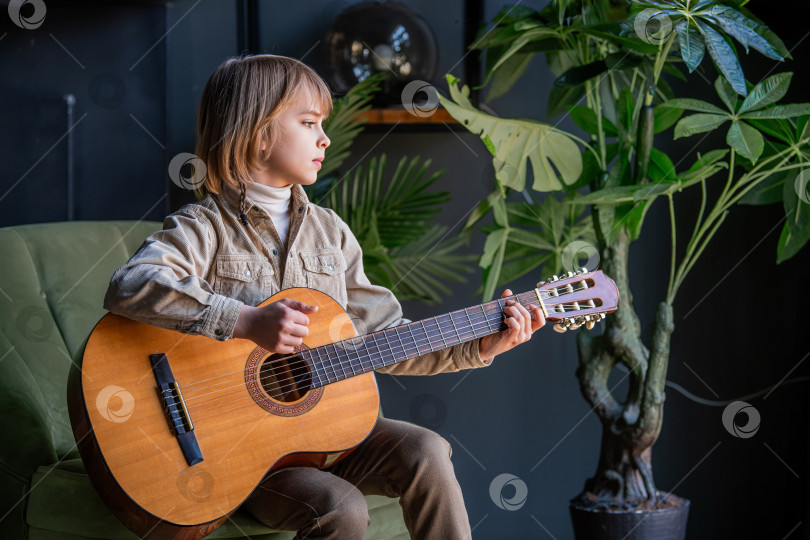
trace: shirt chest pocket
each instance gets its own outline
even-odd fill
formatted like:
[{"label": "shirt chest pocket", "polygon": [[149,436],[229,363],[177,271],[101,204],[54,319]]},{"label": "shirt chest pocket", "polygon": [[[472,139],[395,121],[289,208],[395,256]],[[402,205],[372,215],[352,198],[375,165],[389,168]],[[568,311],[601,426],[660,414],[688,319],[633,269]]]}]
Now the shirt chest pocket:
[{"label": "shirt chest pocket", "polygon": [[257,305],[275,293],[273,281],[274,270],[271,264],[265,258],[241,255],[219,255],[216,260],[214,291],[219,294],[239,300],[251,306]]},{"label": "shirt chest pocket", "polygon": [[321,250],[300,253],[303,268],[306,279],[307,287],[326,293],[344,307],[347,302],[347,297],[345,281],[346,262],[342,252],[337,249],[325,249]]}]

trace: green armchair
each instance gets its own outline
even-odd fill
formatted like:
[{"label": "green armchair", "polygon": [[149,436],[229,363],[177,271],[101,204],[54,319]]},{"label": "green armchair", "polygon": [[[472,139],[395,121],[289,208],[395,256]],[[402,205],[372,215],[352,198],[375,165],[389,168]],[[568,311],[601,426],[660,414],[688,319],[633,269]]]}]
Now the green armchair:
[{"label": "green armchair", "polygon": [[[102,300],[113,272],[124,263],[150,233],[161,228],[160,222],[54,222],[53,223],[0,228],[0,306],[0,432],[4,433],[0,454],[0,538],[41,540],[138,539],[108,509],[91,484],[78,454],[67,412],[66,389],[69,370],[78,366],[85,343],[96,322],[104,315]],[[397,500],[370,495],[367,499],[372,522],[366,538],[387,539],[409,538]],[[281,540],[294,535],[272,531],[244,512],[238,512],[208,538],[239,538],[247,536],[263,540]]]}]

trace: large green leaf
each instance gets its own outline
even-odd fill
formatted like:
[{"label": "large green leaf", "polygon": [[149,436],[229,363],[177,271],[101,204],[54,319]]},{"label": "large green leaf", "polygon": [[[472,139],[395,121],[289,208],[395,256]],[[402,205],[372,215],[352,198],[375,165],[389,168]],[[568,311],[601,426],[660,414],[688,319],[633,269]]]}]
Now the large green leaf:
[{"label": "large green leaf", "polygon": [[786,174],[774,174],[761,181],[754,187],[749,190],[744,196],[739,199],[738,204],[745,205],[764,205],[777,203],[783,201],[783,190]]},{"label": "large green leaf", "polygon": [[699,65],[704,57],[706,48],[700,32],[686,20],[682,20],[675,25],[678,38],[681,56],[690,73],[694,71]]},{"label": "large green leaf", "polygon": [[[777,252],[777,263],[781,263],[791,258],[800,251],[810,238],[810,204],[806,203],[807,185],[806,180],[810,178],[810,172],[806,169],[804,173],[795,170],[785,178],[783,189],[783,199],[786,218],[778,243]],[[796,184],[797,177],[804,188],[805,200],[802,200],[797,192]]]},{"label": "large green leaf", "polygon": [[524,74],[534,54],[522,53],[513,56],[502,65],[502,68],[494,73],[486,100],[488,102],[506,93]]},{"label": "large green leaf", "polygon": [[653,132],[657,134],[667,129],[677,122],[683,113],[683,109],[671,108],[664,108],[657,106],[654,111],[654,123]]},{"label": "large green leaf", "polygon": [[723,36],[707,24],[702,24],[696,21],[696,25],[703,36],[708,51],[718,69],[729,82],[735,91],[742,96],[747,96],[747,91],[743,73],[735,52],[733,48],[726,40]]},{"label": "large green leaf", "polygon": [[732,36],[744,46],[747,53],[749,45],[764,55],[775,60],[784,60],[783,56],[771,45],[765,37],[756,31],[757,27],[765,26],[746,18],[743,14],[728,6],[713,5],[709,11],[707,18],[719,26],[727,33]]},{"label": "large green leaf", "polygon": [[695,114],[681,119],[677,124],[675,128],[674,137],[676,139],[693,135],[699,133],[710,131],[717,128],[729,119],[728,115],[706,114]]},{"label": "large green leaf", "polygon": [[[588,107],[580,105],[568,106],[569,113],[573,121],[583,130],[590,134],[598,135],[598,120],[594,111]],[[602,128],[606,136],[618,136],[618,129],[607,119],[603,117],[602,122]]]},{"label": "large green leaf", "polygon": [[791,72],[777,74],[766,79],[756,85],[742,103],[738,112],[740,114],[765,107],[780,100],[787,93],[792,76]]},{"label": "large green leaf", "polygon": [[753,162],[756,162],[762,153],[764,146],[764,140],[761,134],[755,129],[742,122],[733,122],[726,136],[726,142],[741,155],[749,159]]},{"label": "large green leaf", "polygon": [[[564,184],[569,185],[575,183],[582,171],[582,162],[579,148],[569,136],[547,124],[528,120],[506,120],[483,113],[472,106],[468,98],[468,89],[459,90],[457,86],[458,80],[451,75],[447,75],[451,98],[439,96],[440,102],[457,121],[471,132],[480,136],[493,154],[493,163],[496,167],[496,177],[502,185],[521,192],[526,186],[527,162],[531,163],[534,178],[533,189],[544,192],[561,190]],[[509,166],[496,166],[504,164]]]},{"label": "large green leaf", "polygon": [[667,100],[656,107],[665,109],[670,108],[685,110],[689,110],[714,114],[726,115],[726,112],[711,103],[695,99],[687,98],[675,98],[677,99]]},{"label": "large green leaf", "polygon": [[732,87],[729,83],[723,76],[719,76],[715,81],[714,86],[718,95],[727,107],[730,113],[734,113],[736,110],[736,105],[738,101],[737,95]]},{"label": "large green leaf", "polygon": [[749,112],[741,116],[747,119],[751,118],[756,119],[785,119],[797,117],[806,114],[810,113],[810,103],[798,104],[778,105],[764,109]]},{"label": "large green leaf", "polygon": [[706,18],[721,28],[728,34],[732,36],[743,45],[748,53],[749,45],[767,57],[777,60],[783,60],[783,57],[770,45],[766,39],[754,30],[756,23],[747,18],[742,14],[729,6],[715,5],[711,7]]}]

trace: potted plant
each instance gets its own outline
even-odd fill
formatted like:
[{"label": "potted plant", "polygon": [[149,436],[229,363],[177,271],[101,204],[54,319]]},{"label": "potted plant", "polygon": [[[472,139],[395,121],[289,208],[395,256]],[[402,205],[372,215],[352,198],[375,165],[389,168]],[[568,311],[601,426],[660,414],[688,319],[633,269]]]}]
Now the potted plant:
[{"label": "potted plant", "polygon": [[[781,104],[793,74],[780,72],[754,84],[746,82],[735,46],[742,45],[777,61],[790,57],[782,41],[738,1],[682,0],[554,0],[541,11],[515,5],[504,8],[470,48],[486,51],[486,80],[492,97],[503,94],[522,76],[534,54],[543,53],[556,79],[547,105],[550,119],[566,111],[588,139],[539,121],[497,118],[470,104],[468,87],[458,88],[458,79],[448,75],[449,97],[439,96],[443,107],[471,132],[479,134],[494,158],[495,188],[466,222],[468,231],[491,211],[494,223],[481,229],[487,236],[479,264],[484,270],[483,297],[488,301],[498,287],[540,267],[545,278],[572,269],[584,253],[615,280],[621,296],[618,312],[607,318],[601,335],[581,333],[577,336],[579,364],[576,374],[583,395],[602,421],[602,444],[597,470],[570,504],[576,538],[684,538],[689,501],[655,489],[650,452],[661,430],[670,339],[674,329],[673,306],[678,291],[730,211],[737,204],[783,203],[786,219],[777,247],[779,263],[795,255],[810,238],[810,206],[806,188],[810,177],[810,104]],[[671,257],[667,291],[657,308],[649,340],[643,339],[628,277],[629,246],[640,236],[646,212],[658,198],[667,202],[671,226]],[[720,148],[710,148],[679,170],[660,148],[668,140],[719,131],[725,136]],[[701,207],[685,249],[676,250],[676,221],[683,216],[674,202],[683,190],[700,190]],[[711,74],[711,63],[716,67],[715,98],[709,101],[675,93],[667,78],[691,79],[697,70]],[[614,367],[621,364],[628,369],[629,391],[623,403],[612,394],[606,381]],[[527,187],[526,174],[529,162],[534,176],[532,185]],[[521,191],[527,201],[510,200],[509,194]],[[531,192],[544,194],[544,199],[535,203]]]}]

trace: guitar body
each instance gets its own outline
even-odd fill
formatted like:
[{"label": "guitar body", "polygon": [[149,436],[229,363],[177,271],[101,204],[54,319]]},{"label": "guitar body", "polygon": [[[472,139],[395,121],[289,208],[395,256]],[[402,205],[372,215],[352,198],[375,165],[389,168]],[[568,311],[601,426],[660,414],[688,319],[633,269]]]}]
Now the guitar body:
[{"label": "guitar body", "polygon": [[[138,535],[153,538],[202,538],[223,523],[273,469],[291,465],[328,466],[363,441],[375,426],[380,403],[373,371],[309,390],[300,356],[296,365],[278,367],[278,358],[248,340],[234,339],[222,342],[154,327],[109,313],[97,325],[86,345],[81,372],[73,371],[68,393],[71,420],[79,449],[91,480],[116,515]],[[310,316],[309,333],[302,348],[313,348],[357,335],[350,318],[336,301],[314,289],[298,288],[281,291],[262,305],[288,297],[320,307]],[[173,431],[149,356],[164,353],[193,427],[192,433],[202,459],[191,466]]]}]

